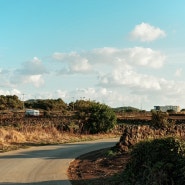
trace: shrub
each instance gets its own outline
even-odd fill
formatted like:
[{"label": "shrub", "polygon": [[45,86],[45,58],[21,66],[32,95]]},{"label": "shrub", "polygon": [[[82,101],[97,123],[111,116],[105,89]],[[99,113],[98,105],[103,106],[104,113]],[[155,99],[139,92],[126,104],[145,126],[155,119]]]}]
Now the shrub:
[{"label": "shrub", "polygon": [[116,121],[116,116],[113,110],[108,106],[104,104],[97,103],[93,102],[95,103],[92,103],[89,109],[89,116],[87,120],[87,121],[84,126],[84,130],[88,131],[90,134],[94,134],[104,132],[106,132],[110,130],[115,126],[117,122]]},{"label": "shrub", "polygon": [[123,174],[125,183],[128,185],[183,185],[185,182],[185,149],[181,143],[173,138],[169,137],[170,138],[156,139],[152,141],[143,142],[136,144],[131,153],[131,160],[127,165],[125,170]]},{"label": "shrub", "polygon": [[175,122],[171,121],[169,121],[168,117],[169,119],[169,117],[168,113],[159,111],[153,111],[152,114],[152,118],[151,125],[156,128],[163,129],[170,127],[171,127],[173,126]]}]

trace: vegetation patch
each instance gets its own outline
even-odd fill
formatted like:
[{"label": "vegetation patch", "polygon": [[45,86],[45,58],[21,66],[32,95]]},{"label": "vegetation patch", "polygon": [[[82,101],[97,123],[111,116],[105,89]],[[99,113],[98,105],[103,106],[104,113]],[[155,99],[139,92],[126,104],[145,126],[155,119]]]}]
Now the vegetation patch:
[{"label": "vegetation patch", "polygon": [[172,137],[168,137],[166,138],[156,139],[149,141],[144,141],[137,144],[134,147],[130,152],[123,152],[115,147],[92,152],[81,156],[71,163],[68,172],[70,180],[73,185],[101,185],[99,184],[106,185],[184,185],[185,179],[185,141],[179,140]]},{"label": "vegetation patch", "polygon": [[168,138],[156,139],[151,141],[147,141],[136,144],[131,152],[131,158],[124,171],[123,176],[124,181],[126,185],[179,185],[183,185],[185,181],[185,150],[184,143],[179,140],[173,138],[172,136]]}]

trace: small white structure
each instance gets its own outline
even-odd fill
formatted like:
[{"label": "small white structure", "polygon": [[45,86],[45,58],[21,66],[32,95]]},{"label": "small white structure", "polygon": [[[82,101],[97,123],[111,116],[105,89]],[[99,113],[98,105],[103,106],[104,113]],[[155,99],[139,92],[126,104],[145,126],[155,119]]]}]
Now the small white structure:
[{"label": "small white structure", "polygon": [[167,105],[165,106],[154,106],[154,109],[158,111],[166,112],[172,110],[175,112],[180,112],[180,106]]},{"label": "small white structure", "polygon": [[28,116],[39,116],[40,115],[40,111],[38,110],[30,109],[26,109],[25,115]]}]

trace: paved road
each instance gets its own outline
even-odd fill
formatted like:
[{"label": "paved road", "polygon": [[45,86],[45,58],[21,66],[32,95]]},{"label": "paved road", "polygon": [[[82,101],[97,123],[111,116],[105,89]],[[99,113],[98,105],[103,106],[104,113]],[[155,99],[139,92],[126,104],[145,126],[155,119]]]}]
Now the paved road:
[{"label": "paved road", "polygon": [[67,176],[67,171],[69,164],[72,160],[78,156],[91,151],[109,147],[114,146],[118,139],[104,139],[102,140],[67,144],[47,146],[38,147],[34,147],[27,149],[22,149],[18,151],[13,151],[5,153],[0,153],[0,185],[5,185],[9,184],[16,185],[70,185]]}]

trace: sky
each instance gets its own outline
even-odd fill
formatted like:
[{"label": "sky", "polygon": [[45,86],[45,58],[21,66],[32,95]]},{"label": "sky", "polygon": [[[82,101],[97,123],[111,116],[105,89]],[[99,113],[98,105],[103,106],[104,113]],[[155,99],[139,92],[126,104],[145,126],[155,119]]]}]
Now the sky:
[{"label": "sky", "polygon": [[185,61],[185,0],[140,0],[136,1],[132,0],[0,0],[0,95],[17,95],[21,100],[36,99],[56,99],[61,98],[67,103],[81,99],[86,100],[91,100],[106,104],[112,107],[132,106],[140,109],[147,110],[153,109],[155,105],[179,105],[181,109],[185,107],[185,69],[184,65]]}]

